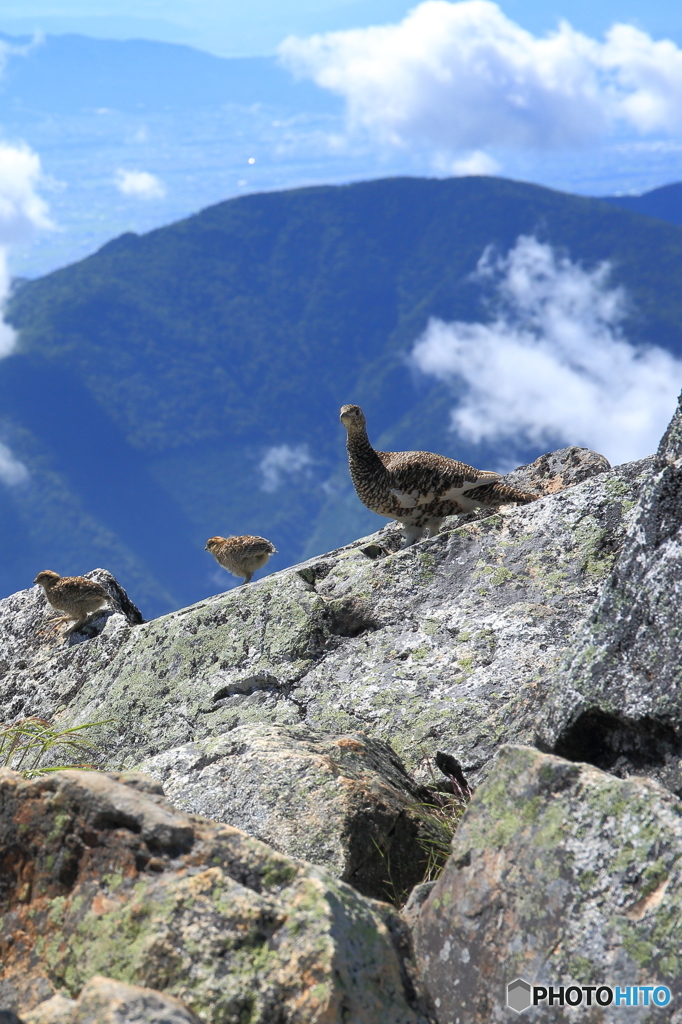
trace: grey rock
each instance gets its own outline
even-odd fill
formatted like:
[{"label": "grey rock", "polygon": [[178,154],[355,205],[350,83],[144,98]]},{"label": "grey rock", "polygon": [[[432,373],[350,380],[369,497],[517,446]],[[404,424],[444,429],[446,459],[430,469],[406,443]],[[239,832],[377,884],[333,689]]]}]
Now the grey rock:
[{"label": "grey rock", "polygon": [[165,794],[175,807],[241,828],[282,853],[322,865],[367,896],[401,903],[405,893],[423,878],[427,864],[430,834],[421,808],[432,799],[428,790],[415,784],[390,745],[359,732],[335,737],[302,726],[261,725],[244,725],[219,736],[172,749],[143,762],[138,768],[162,782]]},{"label": "grey rock", "polygon": [[55,772],[31,782],[6,769],[0,770],[0,863],[4,864],[0,887],[0,1003],[36,1024],[57,1024],[60,1016],[71,1024],[189,1024],[198,1018],[206,1024],[311,1024],[315,1022],[366,1024],[428,1024],[430,1017],[415,967],[406,924],[388,905],[365,898],[321,868],[283,856],[234,828],[174,810],[154,789],[146,793],[138,776],[114,777],[86,771]]},{"label": "grey rock", "polygon": [[571,446],[541,456],[531,464],[519,467],[503,477],[504,482],[519,489],[542,496],[555,493],[584,481],[611,469],[610,463],[604,456],[588,449],[575,446]]},{"label": "grey rock", "polygon": [[418,959],[441,1024],[502,1024],[513,1016],[506,1006],[506,984],[520,977],[534,986],[667,986],[672,992],[672,1001],[663,1009],[640,1006],[541,1006],[524,1011],[523,1020],[571,1024],[578,1021],[650,1024],[680,1024],[682,985],[680,930],[682,911],[682,804],[668,790],[647,779],[620,780],[589,765],[571,763],[531,748],[504,747],[488,779],[475,794],[454,837],[451,857],[420,911],[415,937]]},{"label": "grey rock", "polygon": [[178,1000],[166,994],[144,987],[131,985],[105,977],[95,976],[85,986],[79,996],[73,1024],[200,1024],[200,1019]]},{"label": "grey rock", "polygon": [[622,776],[647,773],[682,795],[682,630],[679,624],[682,604],[682,411],[679,406],[653,461],[621,551],[595,605],[566,655],[539,719],[536,740],[541,747],[571,759],[586,760]]},{"label": "grey rock", "polygon": [[448,520],[441,535],[393,553],[397,531],[393,525],[336,551],[151,622],[104,632],[68,649],[38,635],[37,595],[30,589],[0,603],[0,628],[12,633],[12,646],[0,684],[0,699],[9,717],[58,715],[64,725],[112,719],[95,732],[102,766],[133,766],[145,758],[253,723],[306,727],[338,735],[360,731],[390,743],[421,784],[433,782],[433,756],[439,748],[457,757],[473,786],[483,778],[499,745],[505,741],[532,742],[547,690],[583,618],[588,614],[619,552],[650,463],[646,460],[599,474],[527,506]]},{"label": "grey rock", "polygon": [[435,880],[419,883],[411,891],[407,901],[401,910],[401,915],[412,932],[417,925],[422,908],[436,883]]},{"label": "grey rock", "polygon": [[60,994],[57,994],[40,1003],[31,1010],[25,1014],[25,1024],[73,1024],[75,1014],[77,1007],[77,1002]]},{"label": "grey rock", "polygon": [[42,1003],[26,1015],[25,1024],[201,1024],[200,1019],[178,1000],[168,995],[149,988],[129,984],[110,978],[94,975],[82,989],[76,1001],[57,995]]}]

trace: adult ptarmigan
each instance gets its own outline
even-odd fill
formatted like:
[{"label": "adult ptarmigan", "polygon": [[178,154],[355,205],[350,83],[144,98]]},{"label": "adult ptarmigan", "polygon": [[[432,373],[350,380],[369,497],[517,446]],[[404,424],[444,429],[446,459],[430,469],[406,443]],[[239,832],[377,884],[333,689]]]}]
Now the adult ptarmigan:
[{"label": "adult ptarmigan", "polygon": [[56,610],[65,614],[58,621],[64,622],[73,619],[72,625],[65,631],[65,636],[74,632],[84,625],[90,615],[111,603],[111,597],[101,584],[82,576],[62,577],[52,570],[44,570],[39,573],[33,582],[43,587],[48,603]]},{"label": "adult ptarmigan", "polygon": [[494,472],[478,470],[461,462],[431,452],[380,452],[373,449],[367,436],[365,416],[358,405],[346,405],[341,408],[340,418],[347,431],[347,445],[350,473],[358,497],[373,512],[403,523],[405,540],[402,547],[409,546],[426,535],[436,536],[445,516],[460,515],[479,507],[518,503],[524,504],[536,500],[537,496],[513,488],[500,482],[500,475]]},{"label": "adult ptarmigan", "polygon": [[244,535],[225,538],[218,536],[209,539],[204,549],[211,552],[220,565],[237,577],[243,577],[243,584],[249,583],[254,573],[260,568],[266,564],[270,557],[277,550],[269,540],[258,536]]}]

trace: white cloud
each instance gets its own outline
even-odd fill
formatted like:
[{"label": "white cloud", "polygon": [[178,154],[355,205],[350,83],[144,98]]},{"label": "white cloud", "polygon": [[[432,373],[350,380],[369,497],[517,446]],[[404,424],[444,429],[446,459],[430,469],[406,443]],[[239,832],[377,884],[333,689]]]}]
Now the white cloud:
[{"label": "white cloud", "polygon": [[445,0],[427,0],[411,10],[399,24],[316,35],[306,39],[290,37],[280,45],[280,58],[296,74],[310,76],[321,86],[346,97],[350,130],[367,130],[387,143],[404,146],[422,143],[439,152],[481,151],[491,146],[544,149],[587,144],[603,136],[619,122],[641,132],[682,133],[682,51],[670,40],[655,41],[645,33],[629,25],[615,24],[602,41],[592,39],[562,22],[557,30],[539,38],[506,17],[497,4],[484,0],[450,3]]},{"label": "white cloud", "polygon": [[486,249],[473,278],[495,287],[499,310],[489,324],[432,320],[412,350],[411,361],[422,372],[465,387],[465,395],[452,414],[452,426],[462,438],[475,442],[506,439],[535,444],[575,444],[597,449],[615,463],[643,457],[654,451],[674,410],[682,382],[682,361],[658,347],[637,348],[627,341],[620,328],[628,306],[622,289],[608,286],[610,267],[606,262],[589,271],[531,237],[521,236],[506,257],[500,258]]},{"label": "white cloud", "polygon": [[0,482],[10,486],[15,486],[26,481],[29,477],[29,473],[25,465],[14,456],[9,448],[4,444],[0,442]]},{"label": "white cloud", "polygon": [[306,475],[314,461],[309,452],[308,446],[303,444],[291,446],[283,443],[283,445],[269,447],[259,464],[259,470],[262,476],[261,489],[267,492],[275,492],[284,483],[287,476],[298,476],[302,474]]},{"label": "white cloud", "polygon": [[47,203],[37,194],[36,187],[41,176],[40,158],[26,146],[0,143],[0,245],[5,246],[26,241],[35,230],[54,227],[49,217]]},{"label": "white cloud", "polygon": [[163,182],[156,176],[148,172],[118,169],[115,176],[115,184],[119,191],[124,195],[146,200],[165,197],[166,188]]},{"label": "white cloud", "polygon": [[[16,330],[4,320],[3,311],[10,289],[10,280],[7,263],[8,250],[10,246],[28,240],[36,230],[54,228],[53,224],[49,217],[48,206],[36,190],[42,174],[39,156],[26,145],[0,142],[0,358],[8,356],[16,347]],[[28,480],[29,472],[26,466],[15,457],[7,445],[0,443],[0,483],[10,486],[15,486]],[[28,52],[29,47],[17,48],[0,41],[0,74],[9,53]]]},{"label": "white cloud", "polygon": [[453,161],[449,169],[454,175],[459,176],[475,175],[478,176],[488,176],[496,174],[501,168],[499,163],[484,152],[480,150],[476,150],[459,159]]},{"label": "white cloud", "polygon": [[[37,229],[48,229],[54,227],[49,217],[47,205],[35,189],[41,177],[40,158],[26,146],[9,144],[0,142],[0,311],[2,309],[9,293],[10,282],[7,266],[7,254],[9,246],[28,240]],[[10,325],[0,319],[0,358],[8,355],[15,347],[16,333]]]}]

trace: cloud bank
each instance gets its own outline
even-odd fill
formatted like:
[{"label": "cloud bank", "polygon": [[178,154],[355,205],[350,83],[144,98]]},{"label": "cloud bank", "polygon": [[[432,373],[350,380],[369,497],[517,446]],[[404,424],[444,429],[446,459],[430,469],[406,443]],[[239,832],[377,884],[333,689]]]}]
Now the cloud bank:
[{"label": "cloud bank", "polygon": [[308,444],[293,445],[284,444],[277,446],[273,446],[268,449],[258,465],[261,476],[261,489],[266,492],[273,493],[279,489],[285,482],[287,477],[294,477],[308,474],[309,469],[314,465],[314,459],[310,456]]},{"label": "cloud bank", "polygon": [[163,182],[156,176],[148,172],[118,169],[115,176],[115,184],[119,191],[124,195],[144,200],[163,198],[166,194],[166,188]]},{"label": "cloud bank", "polygon": [[452,427],[462,438],[474,442],[507,440],[538,445],[575,444],[600,450],[614,464],[643,457],[654,451],[674,410],[682,382],[682,361],[658,347],[637,348],[627,341],[621,329],[627,306],[624,290],[609,286],[610,267],[606,262],[589,271],[531,237],[521,236],[506,257],[496,257],[490,249],[483,254],[474,276],[481,284],[494,286],[498,310],[490,323],[445,322],[433,318],[411,352],[411,363],[423,373],[465,388],[465,396],[452,413]]},{"label": "cloud bank", "polygon": [[[41,175],[40,158],[26,146],[0,143],[0,315],[9,294],[10,281],[7,263],[8,247],[26,240],[38,229],[52,228],[47,205],[37,192],[36,188]],[[0,482],[12,486],[28,480],[28,469],[15,458],[7,446],[0,442]],[[16,343],[16,331],[0,317],[0,358],[7,356],[13,351]]]},{"label": "cloud bank", "polygon": [[556,31],[539,38],[506,17],[497,4],[484,0],[450,3],[445,0],[427,0],[413,9],[399,24],[316,35],[306,39],[290,37],[280,45],[280,58],[297,75],[311,77],[317,84],[346,98],[349,128],[368,131],[390,145],[407,146],[417,143],[432,147],[436,153],[470,151],[473,156],[487,147],[550,149],[586,145],[604,136],[619,124],[641,133],[682,134],[682,51],[670,40],[655,41],[639,28],[616,23],[601,41],[592,39],[563,22]]}]

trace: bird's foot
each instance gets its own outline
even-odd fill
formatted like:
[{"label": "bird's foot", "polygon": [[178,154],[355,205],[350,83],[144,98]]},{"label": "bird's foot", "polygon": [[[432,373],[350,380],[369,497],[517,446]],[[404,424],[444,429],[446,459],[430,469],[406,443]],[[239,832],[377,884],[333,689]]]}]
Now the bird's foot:
[{"label": "bird's foot", "polygon": [[425,537],[425,528],[417,527],[409,527],[404,530],[404,539],[400,549],[404,549],[411,546]]}]

